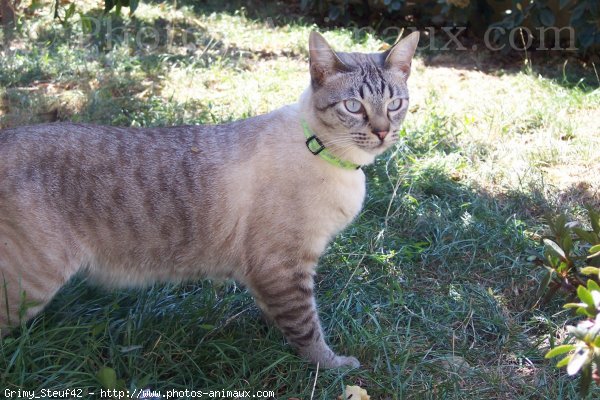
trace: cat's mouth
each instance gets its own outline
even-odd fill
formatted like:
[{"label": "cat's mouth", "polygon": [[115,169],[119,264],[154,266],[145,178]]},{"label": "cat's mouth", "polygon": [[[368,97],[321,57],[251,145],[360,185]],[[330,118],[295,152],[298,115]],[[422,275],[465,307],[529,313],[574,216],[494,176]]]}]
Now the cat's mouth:
[{"label": "cat's mouth", "polygon": [[389,148],[394,142],[393,140],[373,140],[373,138],[369,138],[369,134],[362,132],[354,132],[351,133],[354,142],[357,147],[364,151],[378,155]]},{"label": "cat's mouth", "polygon": [[357,146],[363,150],[370,152],[374,152],[379,153],[386,150],[391,144],[391,142],[385,141],[379,141],[375,142],[367,142],[357,143]]}]

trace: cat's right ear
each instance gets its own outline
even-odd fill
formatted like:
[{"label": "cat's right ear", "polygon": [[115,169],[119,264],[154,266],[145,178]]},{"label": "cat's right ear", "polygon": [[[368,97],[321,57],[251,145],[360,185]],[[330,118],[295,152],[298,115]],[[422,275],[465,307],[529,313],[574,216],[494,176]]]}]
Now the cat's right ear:
[{"label": "cat's right ear", "polygon": [[311,31],[309,38],[310,74],[313,84],[319,86],[323,84],[328,77],[337,73],[349,71],[349,68],[343,63],[332,49],[323,36],[315,31]]}]

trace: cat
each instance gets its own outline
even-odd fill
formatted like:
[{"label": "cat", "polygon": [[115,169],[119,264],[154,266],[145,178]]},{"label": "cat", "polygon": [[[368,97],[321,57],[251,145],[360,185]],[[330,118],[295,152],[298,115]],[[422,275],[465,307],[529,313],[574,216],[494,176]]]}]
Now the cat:
[{"label": "cat", "polygon": [[317,312],[314,294],[314,273],[319,258],[332,238],[352,221],[361,210],[365,194],[365,176],[360,167],[372,163],[376,157],[398,141],[398,130],[408,110],[408,91],[406,83],[420,34],[414,32],[383,53],[335,53],[320,33],[312,32],[309,38],[310,84],[296,104],[286,106],[267,114],[222,125],[186,126],[162,128],[130,128],[64,123],[19,127],[0,131],[0,324],[2,334],[38,313],[73,275],[83,270],[91,280],[114,287],[146,285],[155,282],[178,282],[203,278],[232,279],[245,284],[266,316],[273,321],[302,357],[325,368],[360,367],[356,357],[337,355],[326,343]]}]

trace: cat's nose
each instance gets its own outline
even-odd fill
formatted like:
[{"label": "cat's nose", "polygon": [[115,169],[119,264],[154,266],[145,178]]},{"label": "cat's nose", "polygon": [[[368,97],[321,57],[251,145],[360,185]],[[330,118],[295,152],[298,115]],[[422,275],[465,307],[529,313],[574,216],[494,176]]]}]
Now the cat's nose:
[{"label": "cat's nose", "polygon": [[373,131],[372,133],[375,135],[382,141],[384,140],[388,133],[388,131],[386,130],[384,131]]}]

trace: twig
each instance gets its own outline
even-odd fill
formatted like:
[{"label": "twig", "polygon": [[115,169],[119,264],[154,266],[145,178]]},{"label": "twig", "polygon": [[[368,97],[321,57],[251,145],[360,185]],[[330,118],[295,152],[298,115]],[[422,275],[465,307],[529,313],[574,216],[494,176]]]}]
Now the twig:
[{"label": "twig", "polygon": [[60,1],[61,0],[55,0],[54,5],[54,13],[53,17],[54,19],[58,19],[60,20],[58,12]]},{"label": "twig", "polygon": [[599,86],[600,84],[600,78],[594,62],[592,62],[592,65],[597,79]]},{"label": "twig", "polygon": [[361,266],[362,262],[364,259],[366,255],[366,253],[364,253],[361,258],[358,262],[356,267],[352,273],[348,280],[342,289],[341,292],[344,292],[348,286],[350,282],[360,266]]},{"label": "twig", "polygon": [[[528,69],[528,73],[529,72],[532,70],[532,66],[531,61],[529,57],[527,49],[527,45],[525,42],[525,41],[522,28],[521,27],[519,31],[521,38],[522,42],[524,51],[525,53],[525,58]],[[528,37],[529,39],[529,35],[528,33]]]},{"label": "twig", "polygon": [[319,370],[320,364],[321,363],[317,362],[317,367],[314,381],[312,390],[310,399],[313,400],[316,386]]}]

